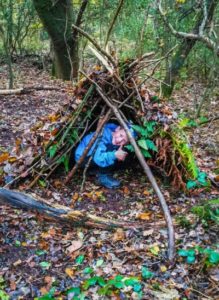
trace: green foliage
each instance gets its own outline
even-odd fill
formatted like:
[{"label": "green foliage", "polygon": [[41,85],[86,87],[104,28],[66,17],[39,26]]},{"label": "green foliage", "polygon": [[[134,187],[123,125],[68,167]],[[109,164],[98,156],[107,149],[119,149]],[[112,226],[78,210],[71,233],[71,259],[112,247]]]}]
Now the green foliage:
[{"label": "green foliage", "polygon": [[202,205],[194,206],[191,210],[192,212],[198,216],[203,223],[207,225],[210,222],[208,221],[214,222],[217,224],[219,224],[219,199],[214,199],[216,200],[211,200]]},{"label": "green foliage", "polygon": [[198,246],[195,247],[187,250],[181,249],[178,251],[178,255],[183,257],[186,258],[186,262],[189,264],[191,264],[195,262],[198,257],[199,256],[202,260],[205,266],[208,267],[212,266],[217,265],[219,264],[219,252],[216,251],[210,248],[205,248]]},{"label": "green foliage", "polygon": [[3,300],[9,300],[9,296],[2,290],[0,288],[0,299]]},{"label": "green foliage", "polygon": [[180,127],[172,126],[170,136],[172,140],[174,147],[175,151],[177,151],[182,159],[182,163],[186,169],[190,178],[195,179],[199,178],[198,177],[199,171],[192,151],[188,143],[186,135]]},{"label": "green foliage", "polygon": [[54,296],[56,288],[55,290],[55,287],[52,287],[48,293],[39,298],[34,298],[34,300],[55,300]]},{"label": "green foliage", "polygon": [[[157,151],[157,148],[154,143],[152,139],[149,139],[153,136],[155,129],[155,127],[157,123],[154,121],[147,121],[149,122],[144,122],[144,126],[134,125],[132,125],[132,128],[138,133],[140,137],[137,141],[137,143],[139,146],[141,150],[143,155],[147,158],[151,158],[151,154],[150,151]],[[127,149],[132,151],[133,149],[133,147],[129,145],[125,147],[127,148]]]},{"label": "green foliage", "polygon": [[43,269],[47,269],[50,268],[51,264],[50,262],[44,261],[42,262],[39,263],[39,264]]},{"label": "green foliage", "polygon": [[55,145],[50,146],[48,150],[49,152],[49,157],[52,158],[54,157],[57,151],[57,144],[53,144]]},{"label": "green foliage", "polygon": [[196,179],[197,180],[189,180],[186,185],[186,186],[188,190],[201,187],[206,187],[210,186],[210,183],[207,178],[207,174],[204,172],[200,172],[198,169],[198,175]]},{"label": "green foliage", "polygon": [[142,278],[145,279],[151,279],[154,275],[154,273],[150,271],[149,270],[148,268],[144,267],[142,267]]},{"label": "green foliage", "polygon": [[179,121],[178,125],[181,129],[182,128],[197,127],[201,125],[201,124],[206,122],[207,120],[208,122],[208,118],[207,118],[203,116],[202,116],[200,117],[196,120],[188,118],[183,118]]},{"label": "green foliage", "polygon": [[93,277],[92,277],[86,280],[83,284],[83,289],[87,290],[88,288],[97,284],[102,287],[106,285],[106,283],[102,277],[100,276],[95,276]]},{"label": "green foliage", "polygon": [[76,261],[75,259],[76,264],[80,265],[84,262],[85,256],[83,255],[79,255],[76,259]]},{"label": "green foliage", "polygon": [[186,228],[190,228],[192,224],[191,223],[187,218],[185,215],[179,215],[181,216],[177,216],[176,219],[177,225],[178,223],[181,227]]},{"label": "green foliage", "polygon": [[80,287],[72,287],[74,288],[70,288],[66,293],[68,295],[68,299],[75,300],[84,300],[85,298],[85,294],[81,291]]}]

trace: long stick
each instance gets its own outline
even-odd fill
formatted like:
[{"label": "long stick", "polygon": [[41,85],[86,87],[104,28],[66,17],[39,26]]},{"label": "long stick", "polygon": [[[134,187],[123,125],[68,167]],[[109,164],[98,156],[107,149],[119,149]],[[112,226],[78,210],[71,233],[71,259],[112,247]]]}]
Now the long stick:
[{"label": "long stick", "polygon": [[141,152],[135,140],[130,132],[126,123],[121,116],[120,112],[119,111],[102,92],[99,86],[97,86],[97,91],[102,98],[111,109],[114,113],[119,122],[124,129],[125,130],[130,142],[134,148],[135,150],[136,155],[141,165],[151,184],[157,195],[161,205],[164,215],[168,229],[168,259],[173,262],[175,257],[175,236],[173,224],[169,209],[164,197],[157,183],[155,178],[152,173],[150,168],[146,162],[144,157]]}]

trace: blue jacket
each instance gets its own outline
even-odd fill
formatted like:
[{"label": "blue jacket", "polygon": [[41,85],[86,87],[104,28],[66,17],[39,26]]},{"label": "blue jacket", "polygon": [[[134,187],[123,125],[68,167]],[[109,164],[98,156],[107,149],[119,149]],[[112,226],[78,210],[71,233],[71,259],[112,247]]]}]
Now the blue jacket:
[{"label": "blue jacket", "polygon": [[[112,165],[115,163],[116,159],[115,153],[119,147],[115,145],[112,144],[112,134],[118,126],[118,125],[111,123],[109,123],[104,126],[102,134],[100,137],[98,137],[94,144],[89,151],[87,157],[91,156],[92,155],[94,163],[101,167],[107,167]],[[94,134],[94,132],[90,133],[84,137],[76,149],[75,154],[75,160],[78,161],[82,155],[85,149],[89,143]]]}]

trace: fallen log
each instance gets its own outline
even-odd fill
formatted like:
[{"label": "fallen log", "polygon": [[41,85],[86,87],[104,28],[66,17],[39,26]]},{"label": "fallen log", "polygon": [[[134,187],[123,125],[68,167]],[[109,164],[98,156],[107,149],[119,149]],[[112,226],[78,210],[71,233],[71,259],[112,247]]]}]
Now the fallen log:
[{"label": "fallen log", "polygon": [[105,218],[100,217],[89,213],[85,211],[73,210],[65,206],[59,205],[53,206],[46,201],[41,199],[37,199],[27,194],[2,188],[0,190],[0,203],[4,203],[18,208],[36,211],[45,215],[57,219],[55,220],[66,222],[74,226],[78,226],[92,228],[98,228],[107,230],[111,230],[117,228],[131,229],[135,230],[143,226],[133,222],[122,222]]},{"label": "fallen log", "polygon": [[13,95],[26,94],[30,93],[35,90],[35,91],[44,90],[60,90],[60,88],[49,86],[29,86],[31,87],[26,87],[15,89],[1,89],[0,91],[0,95]]}]

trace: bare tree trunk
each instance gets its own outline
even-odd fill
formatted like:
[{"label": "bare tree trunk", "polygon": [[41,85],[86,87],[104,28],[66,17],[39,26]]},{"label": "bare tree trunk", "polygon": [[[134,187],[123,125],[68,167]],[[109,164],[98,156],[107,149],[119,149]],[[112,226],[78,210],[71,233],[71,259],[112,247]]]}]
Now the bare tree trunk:
[{"label": "bare tree trunk", "polygon": [[[71,80],[73,72],[73,61],[75,68],[78,64],[76,63],[78,59],[77,48],[77,40],[74,40],[72,33],[73,14],[72,0],[58,0],[54,1],[48,0],[33,0],[34,5],[41,20],[51,39],[53,45],[54,53],[54,70],[55,76],[64,80]],[[74,75],[78,71],[74,70]]]}]

